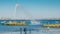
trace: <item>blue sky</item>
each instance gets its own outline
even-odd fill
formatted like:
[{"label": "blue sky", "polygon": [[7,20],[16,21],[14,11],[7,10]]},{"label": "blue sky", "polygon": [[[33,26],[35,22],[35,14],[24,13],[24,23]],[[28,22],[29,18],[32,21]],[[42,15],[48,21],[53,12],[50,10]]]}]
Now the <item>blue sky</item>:
[{"label": "blue sky", "polygon": [[[25,19],[24,18],[34,18],[35,19],[36,18],[36,19],[41,19],[41,18],[56,18],[57,17],[57,18],[60,18],[60,0],[0,0],[0,17],[11,17],[11,18],[14,18],[15,15],[14,13],[15,12],[15,5],[18,4],[20,5],[20,8],[19,8],[16,10],[17,11],[16,14],[17,14],[17,17]],[[21,7],[21,6],[23,6]],[[26,17],[26,16],[28,16]],[[23,7],[23,8],[22,7]]]}]

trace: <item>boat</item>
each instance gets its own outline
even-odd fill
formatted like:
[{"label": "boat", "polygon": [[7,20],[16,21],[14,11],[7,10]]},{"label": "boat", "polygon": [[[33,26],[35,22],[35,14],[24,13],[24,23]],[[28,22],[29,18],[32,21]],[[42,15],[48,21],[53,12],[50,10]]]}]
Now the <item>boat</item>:
[{"label": "boat", "polygon": [[42,26],[47,27],[56,27],[60,28],[60,24],[45,24]]},{"label": "boat", "polygon": [[29,25],[24,22],[6,22],[8,23],[3,23],[3,25],[12,26],[25,26]]}]

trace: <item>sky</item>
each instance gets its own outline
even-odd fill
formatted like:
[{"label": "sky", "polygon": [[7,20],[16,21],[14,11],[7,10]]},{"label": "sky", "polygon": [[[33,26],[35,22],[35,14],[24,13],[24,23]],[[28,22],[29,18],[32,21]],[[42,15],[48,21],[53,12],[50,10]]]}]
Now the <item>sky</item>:
[{"label": "sky", "polygon": [[[0,18],[3,17],[8,17],[15,18],[28,19],[37,19],[50,18],[60,18],[60,0],[0,0]],[[20,5],[19,6],[16,10],[16,4]]]}]

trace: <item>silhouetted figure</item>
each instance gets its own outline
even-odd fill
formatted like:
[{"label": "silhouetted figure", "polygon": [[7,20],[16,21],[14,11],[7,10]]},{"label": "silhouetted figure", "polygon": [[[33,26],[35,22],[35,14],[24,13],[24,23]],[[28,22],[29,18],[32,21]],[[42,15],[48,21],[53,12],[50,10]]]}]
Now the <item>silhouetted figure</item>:
[{"label": "silhouetted figure", "polygon": [[30,30],[30,34],[31,34],[31,28]]},{"label": "silhouetted figure", "polygon": [[20,34],[22,34],[22,28],[20,28]]},{"label": "silhouetted figure", "polygon": [[25,27],[24,29],[24,33],[27,34],[27,31]]}]

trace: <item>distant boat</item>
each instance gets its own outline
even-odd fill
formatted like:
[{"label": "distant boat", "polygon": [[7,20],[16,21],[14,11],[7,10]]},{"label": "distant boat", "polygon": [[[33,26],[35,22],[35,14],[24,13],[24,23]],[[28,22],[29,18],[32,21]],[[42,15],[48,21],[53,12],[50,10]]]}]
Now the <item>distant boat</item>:
[{"label": "distant boat", "polygon": [[2,23],[3,25],[12,26],[27,26],[29,25],[24,22],[10,22],[12,21],[6,23]]}]

